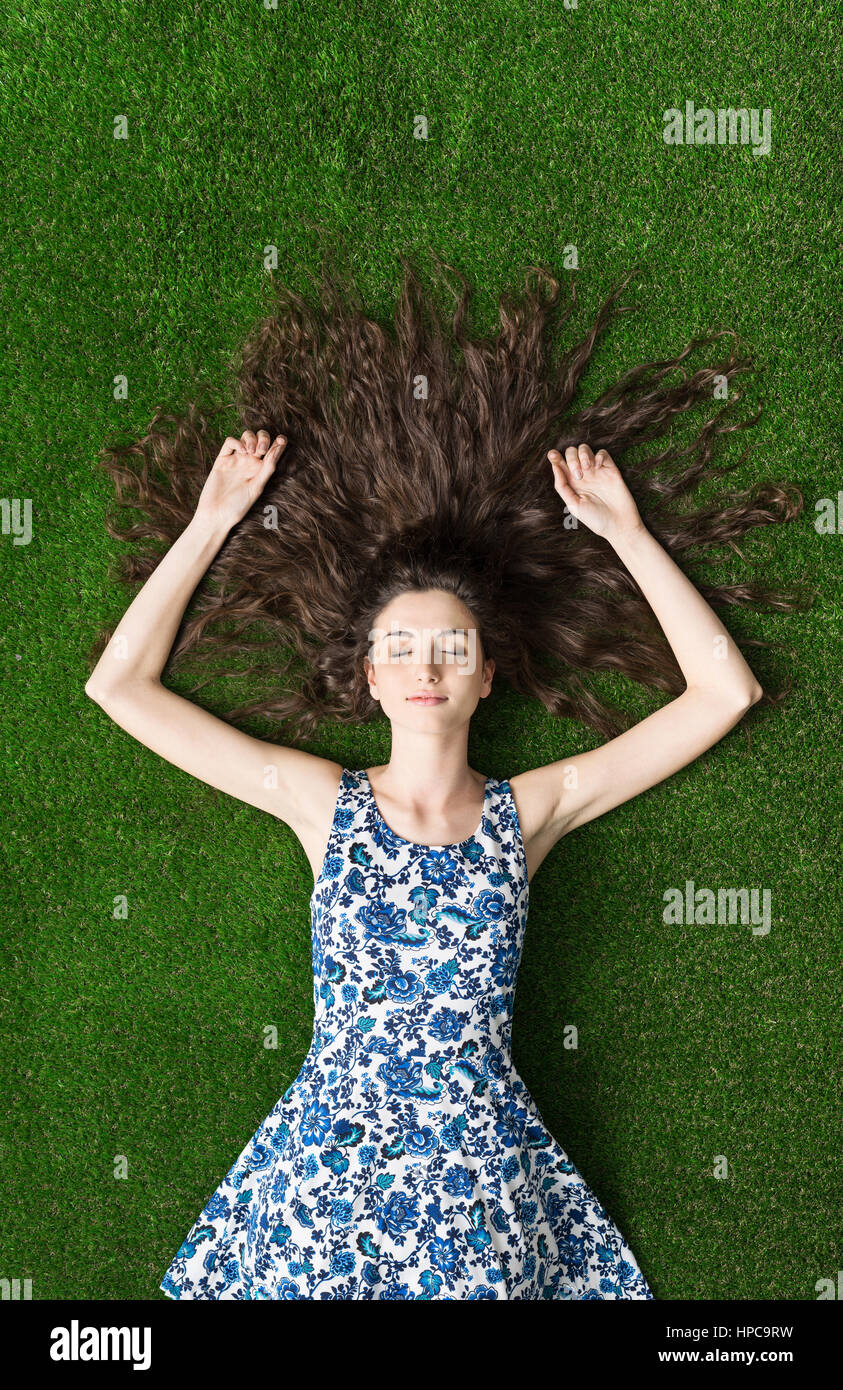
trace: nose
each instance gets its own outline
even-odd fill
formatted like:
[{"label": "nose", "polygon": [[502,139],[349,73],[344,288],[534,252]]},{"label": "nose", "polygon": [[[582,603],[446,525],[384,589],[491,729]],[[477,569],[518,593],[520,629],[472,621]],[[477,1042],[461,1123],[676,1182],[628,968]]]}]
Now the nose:
[{"label": "nose", "polygon": [[416,669],[416,690],[412,693],[436,693],[435,687],[439,684],[439,676],[434,665],[427,663],[420,663]]},{"label": "nose", "polygon": [[438,682],[439,677],[436,663],[431,660],[419,660],[414,663],[414,667],[418,682],[425,683],[431,681]]}]

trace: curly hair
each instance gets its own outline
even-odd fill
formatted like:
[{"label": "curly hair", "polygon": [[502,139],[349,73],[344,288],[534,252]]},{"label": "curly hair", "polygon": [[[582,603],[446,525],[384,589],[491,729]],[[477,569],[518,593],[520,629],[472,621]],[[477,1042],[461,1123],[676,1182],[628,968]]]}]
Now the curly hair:
[{"label": "curly hair", "polygon": [[[448,590],[462,600],[474,617],[481,649],[512,688],[609,736],[624,725],[575,673],[613,669],[648,687],[678,695],[686,685],[677,661],[640,589],[607,540],[576,524],[556,493],[546,451],[584,442],[608,450],[619,466],[633,447],[664,434],[672,420],[751,367],[733,356],[670,385],[665,380],[689,354],[733,330],[693,339],[675,358],[636,366],[594,401],[575,411],[570,406],[598,336],[610,318],[631,308],[610,309],[635,270],[607,297],[589,333],[552,364],[548,341],[558,310],[559,281],[537,265],[526,270],[523,296],[499,298],[500,328],[494,337],[471,337],[465,329],[471,290],[462,277],[450,328],[403,255],[403,282],[390,333],[364,313],[357,286],[322,267],[317,307],[271,279],[275,310],[252,330],[234,361],[239,430],[283,432],[289,442],[261,496],[227,537],[192,599],[164,670],[181,667],[189,654],[206,665],[231,652],[254,658],[269,648],[272,693],[226,712],[233,723],[258,714],[308,737],[324,718],[358,724],[383,715],[368,686],[363,663],[377,616],[389,601],[405,591]],[[220,410],[202,381],[185,412],[158,411],[143,439],[103,450],[100,462],[113,479],[118,500],[137,514],[124,530],[108,517],[105,527],[114,539],[144,543],[121,558],[120,582],[144,582],[189,521],[227,430],[213,427]],[[694,488],[739,466],[710,463],[716,437],[758,422],[724,423],[742,393],[726,391],[726,404],[689,445],[623,463],[622,472],[647,528],[676,561],[695,547],[704,559],[720,544],[743,556],[734,542],[752,528],[793,519],[802,509],[802,494],[790,483],[767,482],[688,508]],[[793,612],[810,604],[807,595],[745,583],[696,585],[708,602]],[[113,634],[101,632],[90,654],[93,667]],[[215,674],[268,675],[265,660],[243,670]],[[784,700],[788,690],[764,692],[767,704]],[[434,255],[438,273],[454,269]],[[746,638],[745,646],[782,645]]]}]

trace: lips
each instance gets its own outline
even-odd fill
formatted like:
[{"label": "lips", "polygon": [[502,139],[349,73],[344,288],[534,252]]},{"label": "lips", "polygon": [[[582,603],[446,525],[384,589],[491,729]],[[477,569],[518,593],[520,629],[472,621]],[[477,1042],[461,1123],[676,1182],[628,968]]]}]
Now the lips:
[{"label": "lips", "polygon": [[426,696],[409,697],[409,702],[424,706],[429,705],[435,705],[445,702],[446,697]]}]

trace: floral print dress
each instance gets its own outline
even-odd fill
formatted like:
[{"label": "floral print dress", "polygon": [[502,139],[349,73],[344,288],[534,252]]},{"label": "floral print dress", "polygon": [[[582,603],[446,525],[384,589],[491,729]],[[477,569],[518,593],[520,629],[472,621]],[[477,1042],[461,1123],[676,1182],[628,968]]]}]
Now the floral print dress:
[{"label": "floral print dress", "polygon": [[298,1075],[254,1134],[206,1204],[158,1285],[170,1299],[444,1300],[649,1299],[654,1298],[624,1238],[548,1129],[512,1061],[510,1047],[514,997],[528,909],[529,885],[517,811],[508,780],[487,779],[482,819],[475,833],[457,845],[429,846],[406,841],[384,824],[365,771],[343,769],[329,841],[311,900],[315,1018],[311,1047]]}]

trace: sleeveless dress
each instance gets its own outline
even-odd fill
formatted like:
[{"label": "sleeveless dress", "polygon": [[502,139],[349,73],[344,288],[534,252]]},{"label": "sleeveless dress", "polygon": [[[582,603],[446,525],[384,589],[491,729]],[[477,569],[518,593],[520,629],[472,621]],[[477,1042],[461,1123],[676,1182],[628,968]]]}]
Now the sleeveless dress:
[{"label": "sleeveless dress", "polygon": [[326,854],[311,899],[315,1020],[312,1042],[299,1074],[253,1135],[201,1212],[158,1285],[170,1299],[442,1300],[654,1299],[630,1247],[551,1133],[513,1064],[510,1049],[513,1004],[529,903],[529,885],[517,811],[508,780],[487,778],[482,819],[475,833],[456,845],[430,846],[406,841],[384,824],[365,771],[343,770]]}]

